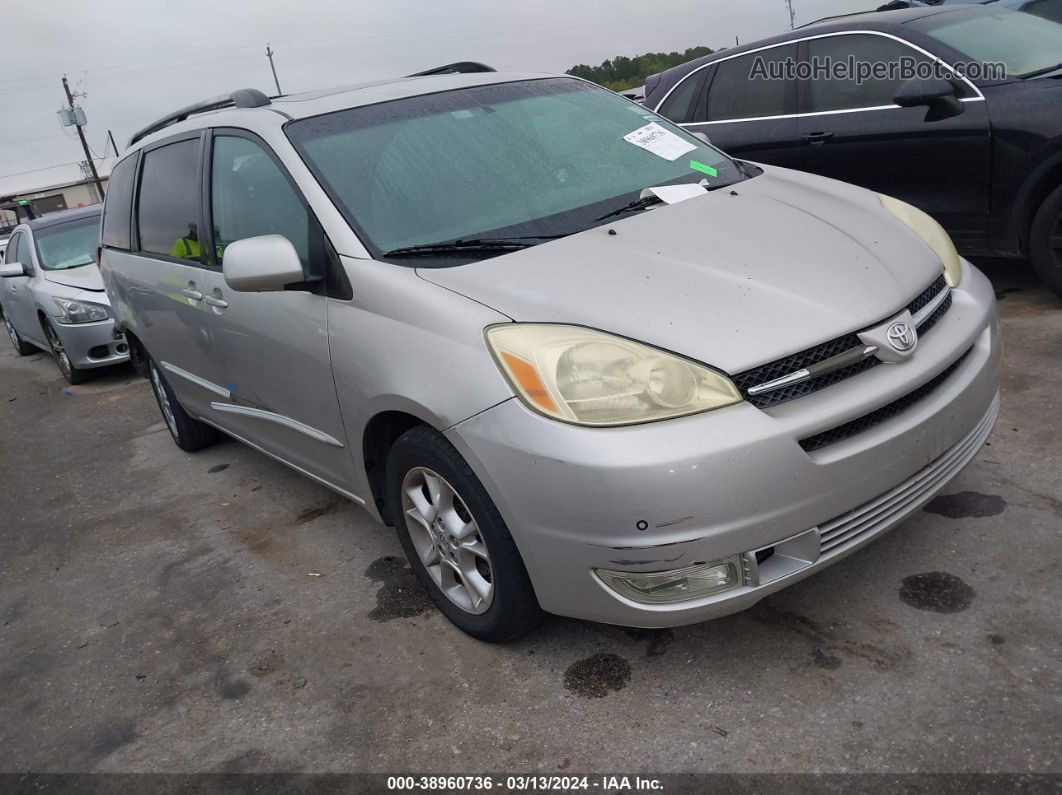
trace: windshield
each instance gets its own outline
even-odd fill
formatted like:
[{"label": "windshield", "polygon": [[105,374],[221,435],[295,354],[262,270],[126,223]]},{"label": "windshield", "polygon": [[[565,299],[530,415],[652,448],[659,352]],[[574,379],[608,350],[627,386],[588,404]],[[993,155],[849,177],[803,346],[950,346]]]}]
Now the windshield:
[{"label": "windshield", "polygon": [[83,218],[34,230],[34,238],[41,267],[47,270],[63,270],[82,266],[94,262],[99,234],[99,215],[94,215]]},{"label": "windshield", "polygon": [[908,23],[934,38],[960,52],[974,62],[983,64],[1004,63],[1009,77],[1017,77],[1062,64],[1062,25],[1030,14],[1004,9],[972,9],[954,13],[929,16]]},{"label": "windshield", "polygon": [[634,200],[645,187],[706,180],[708,187],[719,187],[745,178],[737,165],[723,154],[650,111],[595,86],[574,79],[552,78],[473,87],[361,107],[289,123],[285,128],[292,143],[374,255],[407,247],[465,239],[540,238],[563,236],[594,226],[596,219]]}]

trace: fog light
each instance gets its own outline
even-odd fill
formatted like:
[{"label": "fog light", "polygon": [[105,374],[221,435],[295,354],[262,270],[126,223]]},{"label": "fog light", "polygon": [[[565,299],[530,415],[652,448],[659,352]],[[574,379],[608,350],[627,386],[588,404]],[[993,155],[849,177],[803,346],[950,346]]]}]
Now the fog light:
[{"label": "fog light", "polygon": [[650,604],[672,603],[700,598],[721,592],[738,586],[742,583],[740,560],[737,556],[723,560],[674,570],[658,572],[623,572],[597,569],[596,574],[609,586],[620,594],[634,601]]}]

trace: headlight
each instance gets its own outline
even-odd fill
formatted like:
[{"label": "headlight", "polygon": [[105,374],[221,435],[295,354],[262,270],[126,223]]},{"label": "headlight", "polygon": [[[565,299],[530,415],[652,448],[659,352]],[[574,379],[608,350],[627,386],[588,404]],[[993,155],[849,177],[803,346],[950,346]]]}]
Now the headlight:
[{"label": "headlight", "polygon": [[53,300],[63,314],[59,322],[65,324],[74,324],[101,321],[111,317],[108,306],[82,301],[77,301],[54,297]]},{"label": "headlight", "polygon": [[943,264],[945,278],[948,286],[955,287],[961,282],[962,270],[960,258],[953,241],[940,224],[923,211],[909,204],[888,196],[879,194],[879,198],[884,209],[904,223],[935,252]]},{"label": "headlight", "polygon": [[511,323],[487,328],[487,342],[517,395],[529,408],[562,421],[589,426],[613,426],[649,422],[716,409],[741,402],[740,393],[728,378],[699,364],[629,340],[581,327],[564,325]]}]

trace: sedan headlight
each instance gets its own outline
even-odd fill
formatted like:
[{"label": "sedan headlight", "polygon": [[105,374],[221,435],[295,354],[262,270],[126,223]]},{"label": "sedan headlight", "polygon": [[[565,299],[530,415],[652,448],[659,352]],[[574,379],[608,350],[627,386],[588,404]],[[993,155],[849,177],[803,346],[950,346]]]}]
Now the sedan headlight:
[{"label": "sedan headlight", "polygon": [[62,313],[62,317],[57,321],[64,324],[75,324],[93,322],[105,320],[111,317],[110,312],[107,306],[94,303],[53,297],[53,300]]},{"label": "sedan headlight", "polygon": [[740,402],[742,397],[729,378],[704,366],[633,341],[583,327],[564,325],[511,323],[487,328],[487,342],[518,397],[531,409],[563,421],[586,426],[615,426],[649,422],[712,410]]},{"label": "sedan headlight", "polygon": [[941,225],[925,212],[909,204],[888,196],[879,194],[879,198],[884,209],[905,224],[933,250],[942,262],[946,281],[949,287],[957,287],[961,280],[962,268],[960,257],[953,242]]}]

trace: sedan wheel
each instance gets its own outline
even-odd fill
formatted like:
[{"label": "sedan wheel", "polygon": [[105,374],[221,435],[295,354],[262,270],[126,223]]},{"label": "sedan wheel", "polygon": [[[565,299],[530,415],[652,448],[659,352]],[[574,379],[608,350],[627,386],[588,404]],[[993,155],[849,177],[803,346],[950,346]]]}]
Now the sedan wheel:
[{"label": "sedan wheel", "polygon": [[86,380],[87,376],[85,372],[75,367],[72,363],[58,335],[49,323],[45,322],[44,329],[53,355],[63,375],[70,384],[79,384]]},{"label": "sedan wheel", "polygon": [[476,522],[455,490],[441,475],[427,468],[417,467],[407,472],[402,487],[402,507],[411,541],[431,579],[447,598],[463,611],[475,615],[483,614],[490,608],[494,595],[493,573],[489,554]]},{"label": "sedan wheel", "polygon": [[179,435],[172,407],[157,368],[152,363],[151,370],[151,381],[162,413],[165,421],[169,429],[175,438]]},{"label": "sedan wheel", "polygon": [[4,323],[9,337],[15,349],[19,355],[24,356],[34,352],[36,348],[22,340],[20,336],[7,316],[3,314]]}]

